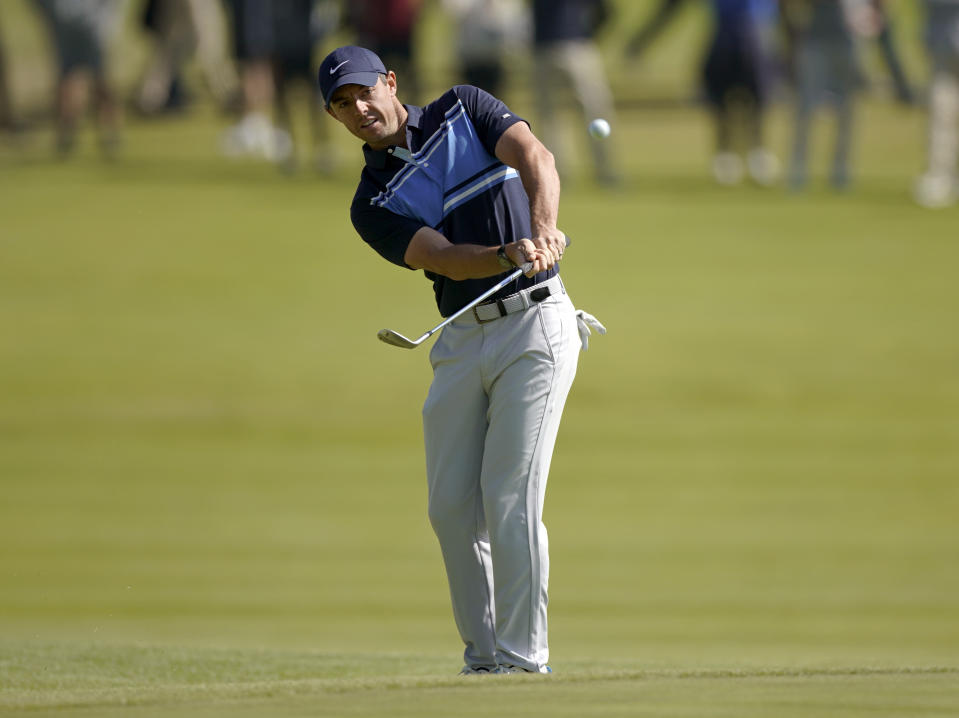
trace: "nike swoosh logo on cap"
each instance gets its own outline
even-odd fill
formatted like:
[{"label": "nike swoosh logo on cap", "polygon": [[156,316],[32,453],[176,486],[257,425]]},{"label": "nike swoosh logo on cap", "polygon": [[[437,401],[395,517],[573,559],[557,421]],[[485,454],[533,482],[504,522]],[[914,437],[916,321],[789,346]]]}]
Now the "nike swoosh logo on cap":
[{"label": "nike swoosh logo on cap", "polygon": [[349,62],[349,60],[347,60],[342,62],[336,66],[330,69],[330,75],[332,75],[341,67],[345,64]]}]

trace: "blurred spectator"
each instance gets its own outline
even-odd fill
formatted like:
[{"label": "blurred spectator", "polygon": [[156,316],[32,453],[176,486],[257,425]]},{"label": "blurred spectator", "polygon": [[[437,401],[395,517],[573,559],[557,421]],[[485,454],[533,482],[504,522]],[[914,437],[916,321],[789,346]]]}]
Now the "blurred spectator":
[{"label": "blurred spectator", "polygon": [[226,27],[221,4],[207,0],[147,0],[143,15],[143,26],[150,31],[154,39],[153,54],[136,94],[135,106],[144,116],[182,109],[188,102],[182,78],[183,65],[196,54],[205,81],[216,102],[226,108],[236,92],[237,78],[226,47]]},{"label": "blurred spectator", "polygon": [[231,25],[234,55],[238,63],[241,91],[241,121],[224,134],[222,144],[224,153],[230,156],[252,156],[275,162],[285,161],[292,155],[292,140],[288,133],[274,126],[273,115],[276,90],[273,74],[273,62],[276,45],[273,17],[273,0],[227,0],[231,13]]},{"label": "blurred spectator", "polygon": [[14,118],[14,108],[8,81],[9,79],[4,46],[4,40],[2,30],[2,24],[0,24],[0,130],[9,131],[14,130],[17,124]]},{"label": "blurred spectator", "polygon": [[[583,133],[591,119],[603,118],[616,128],[613,98],[595,36],[608,17],[608,9],[606,0],[533,0],[533,24],[534,46],[533,87],[537,113],[542,129],[538,134],[554,155],[561,175],[568,171],[569,155],[565,144],[556,100],[571,89],[578,104],[582,119]],[[595,174],[598,182],[611,186],[619,184],[620,177],[614,161],[613,140],[587,137],[592,155]]]},{"label": "blurred spectator", "polygon": [[[313,48],[339,29],[341,17],[339,0],[287,0],[288,4],[285,8],[281,5],[275,8],[278,35],[288,38],[287,46],[292,51],[280,53],[274,60],[274,78],[277,91],[276,113],[278,125],[294,139],[294,147],[299,144],[293,118],[294,99],[297,88],[308,100],[310,135],[314,169],[323,174],[332,174],[336,163],[330,136],[331,125],[325,119],[325,109],[318,88],[313,60]],[[294,169],[295,152],[283,166],[287,169]]]},{"label": "blurred spectator", "polygon": [[59,155],[66,156],[74,150],[77,128],[88,101],[91,78],[100,148],[104,155],[111,157],[118,151],[120,139],[120,106],[109,78],[106,63],[109,42],[116,33],[122,14],[124,0],[34,0],[36,7],[42,12],[52,36],[58,61],[58,77],[56,87],[56,149]]},{"label": "blurred spectator", "polygon": [[418,104],[423,94],[422,82],[413,55],[413,37],[424,0],[351,0],[347,3],[346,24],[354,30],[356,35],[355,44],[369,49],[379,56],[388,70],[393,70],[404,82],[402,90],[407,102]]},{"label": "blurred spectator", "polygon": [[880,27],[877,39],[882,59],[890,74],[896,98],[901,104],[910,105],[915,104],[915,94],[903,68],[893,31],[894,24],[886,0],[872,0],[878,16]]},{"label": "blurred spectator", "polygon": [[[311,129],[313,141],[313,161],[314,169],[321,174],[328,175],[334,172],[337,162],[331,135],[331,126],[326,117],[325,107],[315,73],[311,71],[306,78],[305,87],[312,99],[311,106]],[[340,29],[342,20],[341,4],[339,0],[314,0],[310,21],[310,30],[314,45],[321,45],[325,39]]]},{"label": "blurred spectator", "polygon": [[[316,20],[333,5],[329,2],[316,3],[312,0],[230,0],[235,54],[239,63],[243,115],[239,123],[225,134],[223,144],[225,153],[232,156],[244,155],[265,158],[289,170],[294,167],[296,158],[291,117],[291,88],[298,82],[308,89],[314,132],[323,132],[322,123],[316,121],[320,110],[316,96],[312,57],[317,32],[328,32],[329,28]],[[317,158],[325,158],[329,154],[317,148]]]},{"label": "blurred spectator", "polygon": [[[772,44],[777,12],[775,0],[712,0],[713,29],[702,66],[702,77],[706,98],[711,109],[715,128],[715,152],[713,160],[713,173],[718,183],[731,186],[741,182],[747,170],[754,181],[764,186],[772,185],[779,177],[779,160],[765,146],[764,129],[765,113],[774,73]],[[683,0],[662,0],[648,21],[635,32],[626,49],[628,55],[636,57],[645,49],[673,17]],[[745,164],[740,148],[745,143]]]},{"label": "blurred spectator", "polygon": [[829,180],[834,189],[845,189],[850,181],[849,165],[852,140],[854,94],[861,87],[863,79],[857,56],[857,38],[861,36],[877,37],[880,18],[871,0],[782,0],[784,19],[795,57],[797,93],[794,121],[794,137],[788,182],[792,189],[802,189],[808,181],[807,160],[811,125],[815,112],[824,101],[833,106],[836,118],[836,133]]},{"label": "blurred spectator", "polygon": [[957,163],[959,159],[959,0],[925,0],[926,22],[924,39],[931,67],[931,77],[928,102],[926,169],[915,186],[915,200],[922,205],[933,209],[954,204],[959,196],[959,180],[957,176]]},{"label": "blurred spectator", "polygon": [[9,78],[4,47],[4,41],[2,31],[2,27],[0,27],[0,131],[14,132],[22,128],[16,117],[13,102],[8,82]]},{"label": "blurred spectator", "polygon": [[460,74],[465,84],[477,86],[496,96],[502,96],[504,81],[504,58],[509,51],[528,44],[530,21],[526,6],[519,0],[443,0],[443,7],[452,18],[457,30],[455,46],[460,68]]}]

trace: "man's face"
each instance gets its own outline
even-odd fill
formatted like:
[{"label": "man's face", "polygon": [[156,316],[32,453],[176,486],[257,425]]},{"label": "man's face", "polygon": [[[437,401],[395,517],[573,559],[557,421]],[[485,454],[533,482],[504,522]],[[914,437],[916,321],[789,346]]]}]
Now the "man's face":
[{"label": "man's face", "polygon": [[399,115],[399,103],[395,101],[396,81],[394,73],[390,72],[385,79],[381,76],[376,85],[371,87],[355,84],[344,85],[333,92],[328,110],[329,114],[342,123],[355,136],[366,142],[374,149],[383,149],[391,145],[402,143],[402,139],[396,140],[404,120]]}]

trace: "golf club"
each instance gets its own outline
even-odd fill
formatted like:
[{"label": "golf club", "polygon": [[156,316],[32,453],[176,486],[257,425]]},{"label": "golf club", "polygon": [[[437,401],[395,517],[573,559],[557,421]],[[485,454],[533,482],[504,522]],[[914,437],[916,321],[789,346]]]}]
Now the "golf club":
[{"label": "golf club", "polygon": [[[381,341],[394,346],[410,349],[417,347],[438,331],[466,312],[470,310],[531,269],[532,263],[528,262],[516,269],[502,280],[453,314],[446,318],[439,324],[426,332],[416,339],[410,339],[401,334],[390,329],[381,329],[377,335]],[[566,247],[570,246],[571,242],[567,235],[566,240]]]}]

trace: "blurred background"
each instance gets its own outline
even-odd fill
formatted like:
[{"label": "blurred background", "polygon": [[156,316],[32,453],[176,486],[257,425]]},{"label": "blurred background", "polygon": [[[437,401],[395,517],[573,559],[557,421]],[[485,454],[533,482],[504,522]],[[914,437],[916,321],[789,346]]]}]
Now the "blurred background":
[{"label": "blurred background", "polygon": [[[223,127],[217,150],[227,156],[259,157],[284,169],[308,168],[325,175],[341,163],[342,138],[330,144],[330,123],[316,116],[315,66],[325,53],[340,44],[357,43],[374,47],[399,74],[408,103],[423,103],[457,82],[479,84],[529,116],[558,156],[567,176],[589,169],[609,185],[618,182],[627,164],[614,156],[626,151],[622,130],[654,117],[656,110],[679,107],[700,108],[709,138],[705,161],[718,183],[737,184],[744,179],[802,189],[808,178],[809,153],[830,159],[831,180],[840,190],[854,178],[856,137],[865,131],[862,104],[884,106],[896,112],[895,132],[909,136],[913,174],[927,168],[925,138],[915,129],[929,101],[934,70],[951,72],[949,0],[582,0],[553,3],[522,0],[303,0],[266,4],[237,1],[139,0],[13,0],[3,9],[0,114],[6,160],[42,155],[47,148],[66,158],[93,133],[104,156],[122,156],[123,132],[153,119],[176,120],[212,112]],[[612,122],[615,136],[609,143],[584,142],[582,127],[596,116]],[[819,114],[830,116],[837,128],[837,142],[809,135]],[[952,191],[941,197],[917,199],[943,205]],[[942,153],[953,151],[944,137]]]},{"label": "blurred background", "polygon": [[[583,354],[554,459],[546,510],[552,552],[551,623],[554,668],[561,671],[955,667],[959,642],[959,358],[955,157],[954,2],[711,1],[532,3],[503,0],[296,2],[5,0],[0,5],[0,560],[0,706],[86,705],[90,685],[123,702],[152,679],[184,685],[220,679],[456,673],[460,654],[439,553],[427,522],[419,411],[429,382],[428,348],[405,353],[375,340],[382,326],[414,336],[438,322],[428,282],[382,261],[357,238],[347,214],[362,160],[357,142],[320,110],[312,73],[326,51],[347,42],[375,46],[398,74],[401,99],[418,104],[467,79],[495,91],[550,144],[565,178],[560,226],[576,240],[562,267],[572,298],[610,329]],[[612,134],[596,141],[585,130],[595,116],[609,120]],[[171,645],[189,673],[167,665]]]}]

